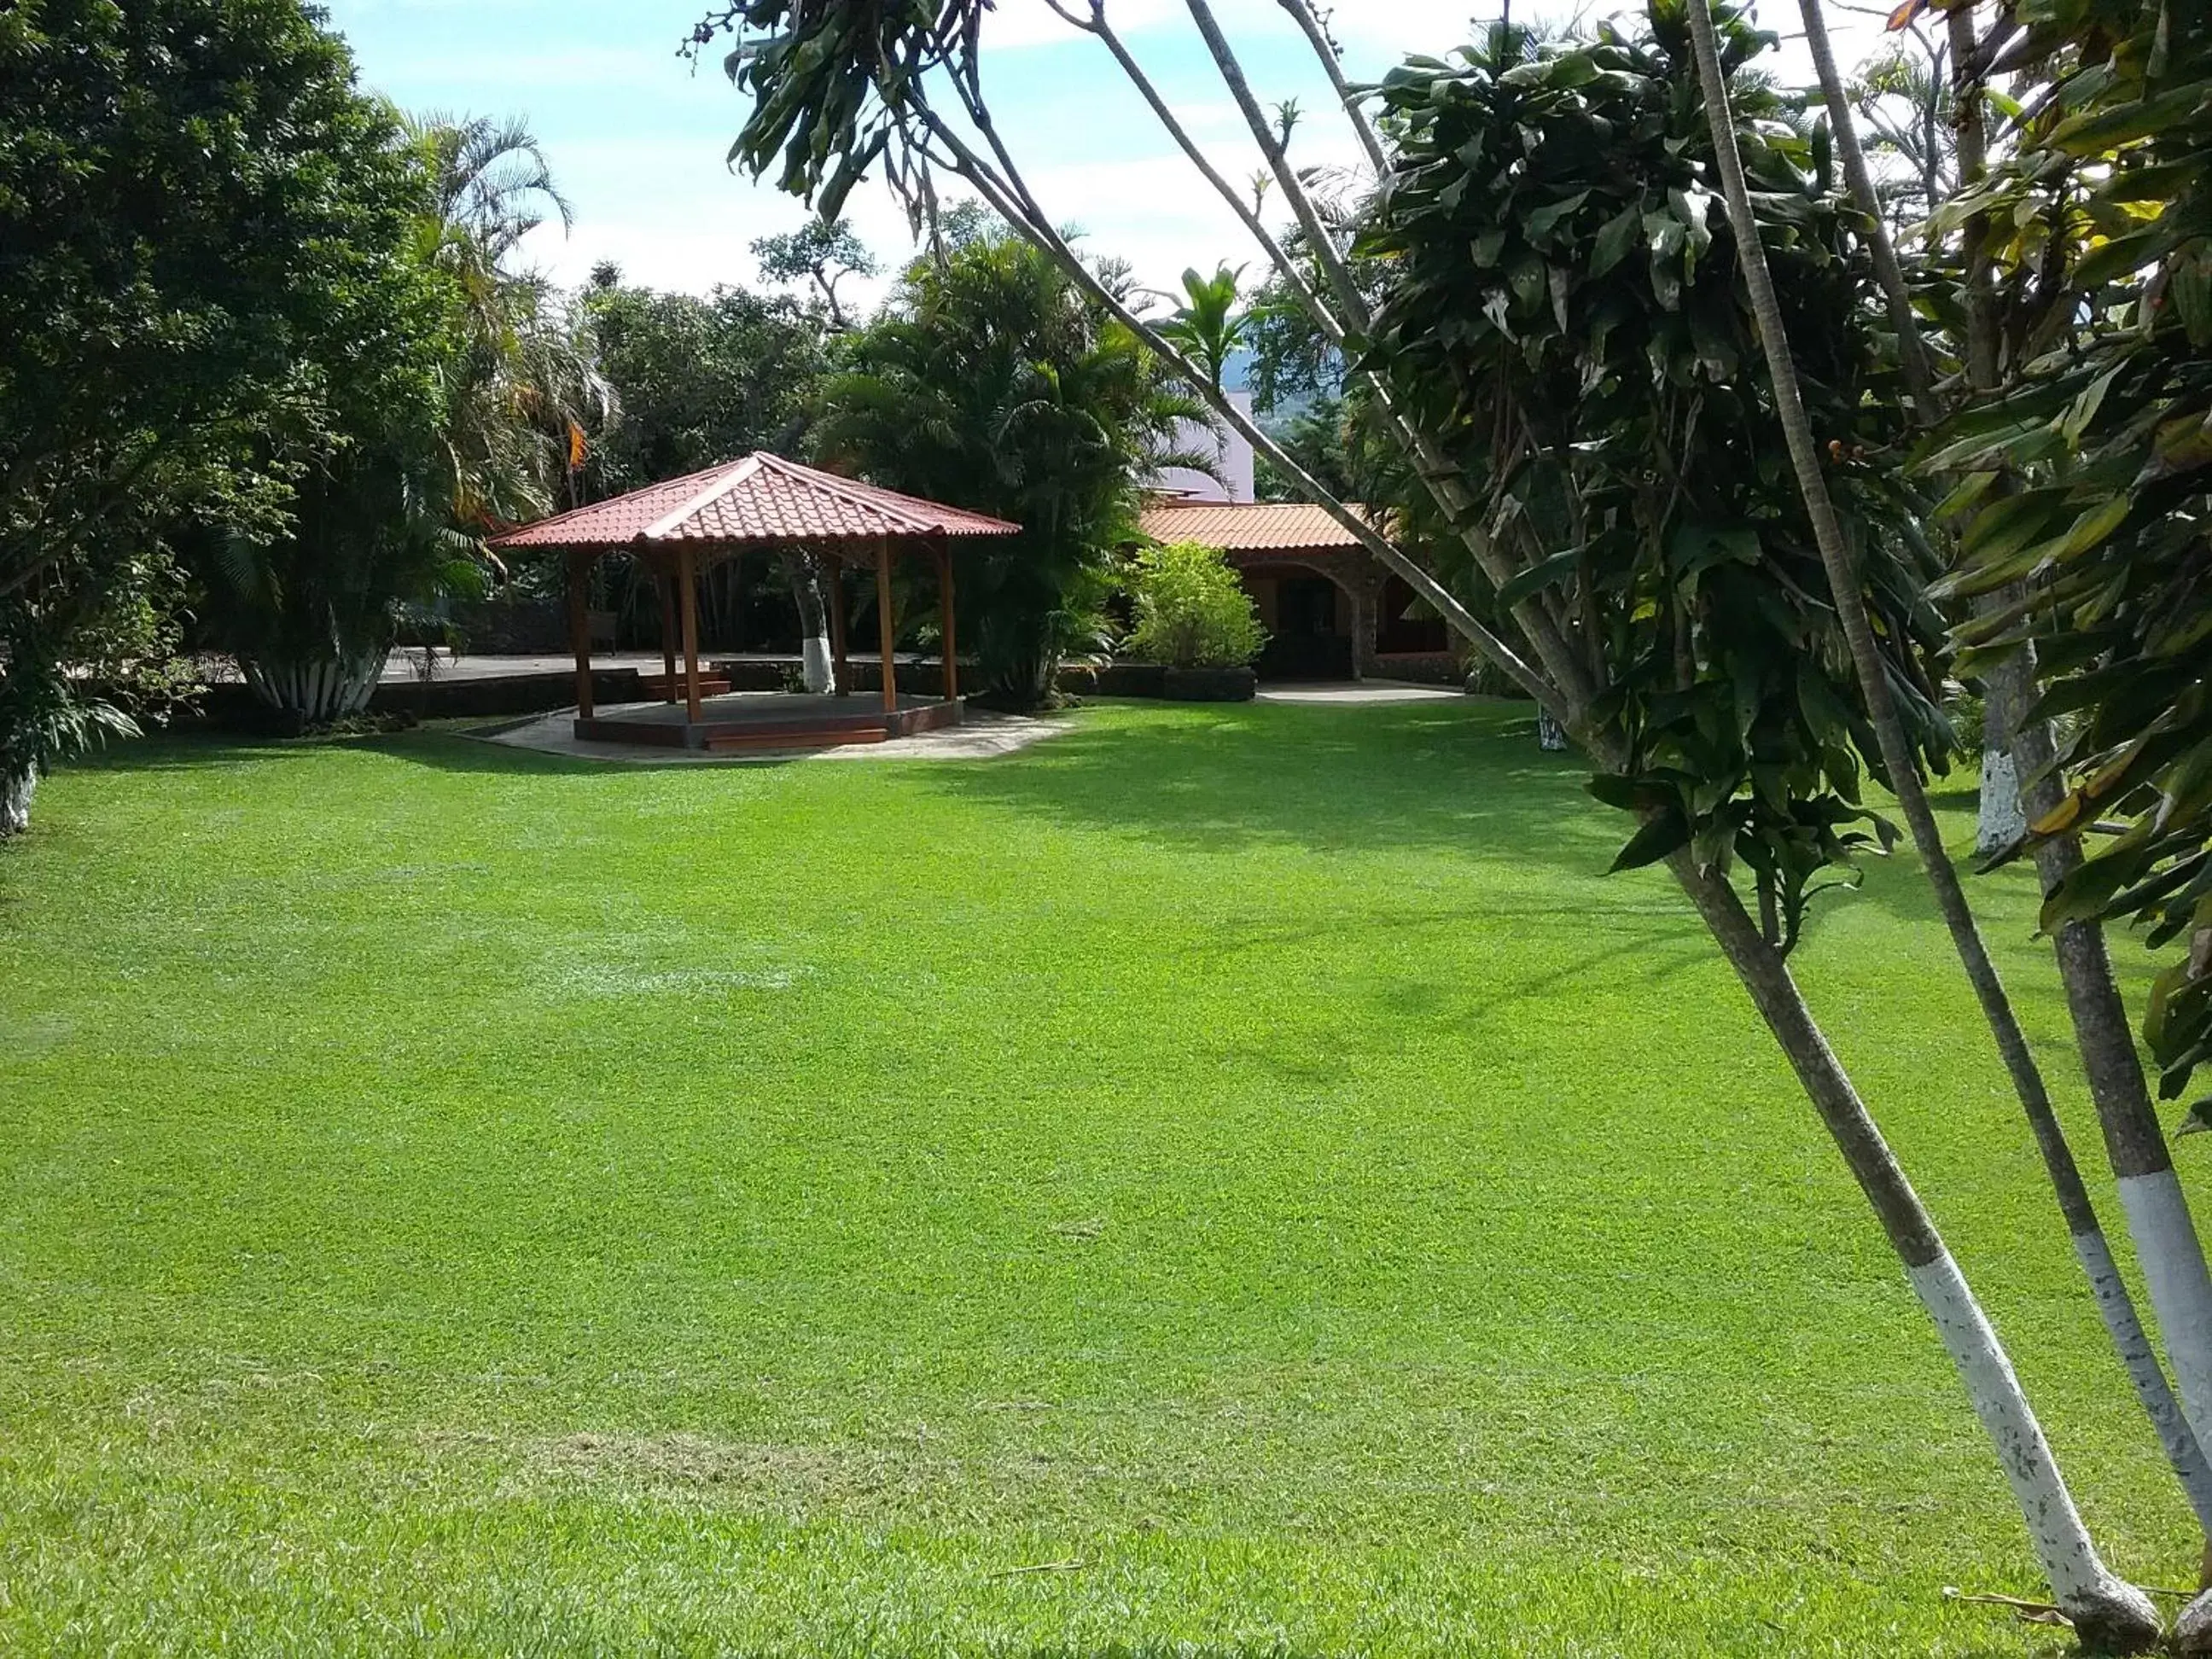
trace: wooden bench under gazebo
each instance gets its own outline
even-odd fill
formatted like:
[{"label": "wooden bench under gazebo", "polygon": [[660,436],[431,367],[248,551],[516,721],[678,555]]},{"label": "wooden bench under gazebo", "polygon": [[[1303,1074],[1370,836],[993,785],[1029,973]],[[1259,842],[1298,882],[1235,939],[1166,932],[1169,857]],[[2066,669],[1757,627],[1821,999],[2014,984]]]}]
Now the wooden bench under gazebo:
[{"label": "wooden bench under gazebo", "polygon": [[[958,722],[962,715],[957,664],[951,540],[1019,533],[1015,524],[914,498],[758,453],[721,465],[554,516],[493,538],[489,545],[502,553],[558,552],[566,556],[570,629],[576,662],[578,706],[574,733],[578,739],[714,750],[883,740]],[[792,548],[820,555],[829,564],[828,600],[838,698],[781,695],[717,696],[727,686],[702,681],[699,664],[696,586],[702,571],[747,551]],[[627,552],[656,578],[663,601],[663,704],[632,705],[599,714],[593,705],[588,607],[589,573],[600,556]],[[928,557],[939,575],[943,651],[942,697],[901,697],[896,684],[890,562],[901,555]],[[874,567],[882,673],[880,708],[855,708],[843,698],[850,685],[840,568],[849,561]],[[680,629],[682,674],[675,660]]]}]

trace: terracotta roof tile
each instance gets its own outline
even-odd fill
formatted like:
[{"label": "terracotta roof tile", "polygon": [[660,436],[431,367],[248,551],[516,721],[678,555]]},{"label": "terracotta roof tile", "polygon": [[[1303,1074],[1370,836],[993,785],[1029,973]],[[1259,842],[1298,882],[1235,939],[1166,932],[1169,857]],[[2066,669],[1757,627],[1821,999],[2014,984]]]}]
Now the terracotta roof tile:
[{"label": "terracotta roof tile", "polygon": [[868,541],[888,536],[979,537],[1018,534],[1018,525],[914,498],[761,453],[546,519],[492,538],[490,545],[501,551],[540,549],[611,550],[645,544],[691,542],[708,544]]},{"label": "terracotta roof tile", "polygon": [[1346,549],[1359,546],[1358,539],[1317,506],[1304,503],[1161,502],[1144,508],[1139,520],[1145,533],[1164,544],[1193,542],[1232,552],[1292,550]]}]

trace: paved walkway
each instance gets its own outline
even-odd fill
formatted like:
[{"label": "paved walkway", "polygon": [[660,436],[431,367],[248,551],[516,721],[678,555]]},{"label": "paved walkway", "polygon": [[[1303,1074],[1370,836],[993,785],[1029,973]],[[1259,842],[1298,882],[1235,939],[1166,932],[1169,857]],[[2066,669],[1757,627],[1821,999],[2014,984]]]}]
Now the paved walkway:
[{"label": "paved walkway", "polygon": [[1256,701],[1273,703],[1342,705],[1377,704],[1462,700],[1467,695],[1457,688],[1374,679],[1360,682],[1262,686],[1258,692]]},{"label": "paved walkway", "polygon": [[[615,744],[578,740],[572,732],[575,713],[572,708],[507,726],[483,727],[471,735],[516,748],[610,763],[657,765],[738,764],[767,761],[979,760],[1012,753],[1068,729],[1065,720],[995,714],[970,708],[961,725],[873,744],[853,744],[808,748],[746,750],[716,754],[649,744]],[[666,705],[657,703],[612,706],[599,712],[612,714],[624,710],[659,711]]]}]

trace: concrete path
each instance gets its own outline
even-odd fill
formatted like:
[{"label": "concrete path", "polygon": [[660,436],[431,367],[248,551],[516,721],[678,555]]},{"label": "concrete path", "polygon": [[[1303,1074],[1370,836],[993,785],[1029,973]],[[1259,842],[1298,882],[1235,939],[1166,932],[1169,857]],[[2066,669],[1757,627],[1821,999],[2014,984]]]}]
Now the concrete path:
[{"label": "concrete path", "polygon": [[1256,701],[1271,703],[1341,705],[1378,704],[1462,700],[1467,694],[1456,688],[1371,679],[1362,682],[1264,686],[1257,692]]},{"label": "concrete path", "polygon": [[[874,744],[837,744],[815,748],[754,750],[719,755],[655,745],[580,741],[573,735],[573,708],[508,726],[480,728],[465,735],[520,749],[610,763],[657,765],[738,764],[771,761],[980,760],[1010,754],[1069,728],[1066,720],[1007,715],[970,708],[961,725]],[[657,710],[665,706],[657,702],[606,708],[602,713],[616,714],[623,707]]]}]

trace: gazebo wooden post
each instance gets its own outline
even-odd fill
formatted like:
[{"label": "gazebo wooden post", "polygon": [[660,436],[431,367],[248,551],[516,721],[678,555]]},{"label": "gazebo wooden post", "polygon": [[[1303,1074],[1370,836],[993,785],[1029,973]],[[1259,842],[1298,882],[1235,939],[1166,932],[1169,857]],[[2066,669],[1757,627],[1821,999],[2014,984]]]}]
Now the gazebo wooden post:
[{"label": "gazebo wooden post", "polygon": [[593,556],[586,552],[573,550],[568,555],[568,602],[571,643],[575,660],[578,718],[588,720],[594,716],[588,607],[588,576]]},{"label": "gazebo wooden post", "polygon": [[829,615],[834,665],[834,693],[841,696],[848,695],[851,690],[848,658],[848,621],[844,608],[842,580],[842,562],[836,553],[825,550],[821,554],[826,588],[823,599]]},{"label": "gazebo wooden post", "polygon": [[941,538],[934,544],[940,592],[940,626],[942,656],[942,689],[944,700],[950,702],[958,698],[955,600],[952,558],[948,546]]},{"label": "gazebo wooden post", "polygon": [[654,573],[660,599],[664,672],[664,702],[673,704],[678,699],[676,662],[678,626],[674,590],[671,576],[665,571]]},{"label": "gazebo wooden post", "polygon": [[877,540],[877,589],[883,681],[883,708],[887,714],[896,713],[897,694],[894,657],[895,635],[892,609],[890,566],[893,542],[886,536]]},{"label": "gazebo wooden post", "polygon": [[702,720],[697,653],[697,615],[695,556],[688,542],[678,547],[678,574],[685,675],[685,702],[688,720],[695,725]]}]

